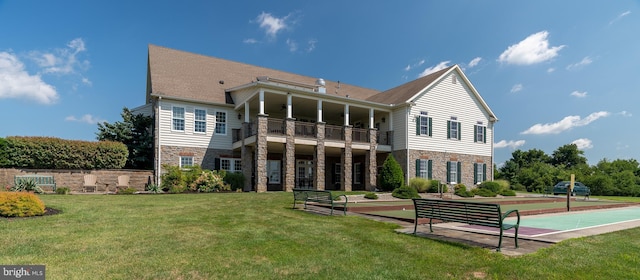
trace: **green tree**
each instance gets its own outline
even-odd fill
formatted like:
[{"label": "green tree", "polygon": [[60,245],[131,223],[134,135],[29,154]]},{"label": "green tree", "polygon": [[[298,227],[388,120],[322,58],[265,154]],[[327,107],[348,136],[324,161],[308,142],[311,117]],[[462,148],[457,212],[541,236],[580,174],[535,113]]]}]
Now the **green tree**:
[{"label": "green tree", "polygon": [[567,168],[572,168],[578,166],[587,164],[587,159],[583,156],[584,152],[578,149],[576,144],[567,144],[560,147],[552,153],[551,163],[555,166],[563,166]]},{"label": "green tree", "polygon": [[133,114],[128,108],[124,107],[121,114],[123,121],[118,121],[112,124],[106,122],[98,123],[98,132],[96,133],[98,141],[103,141],[107,140],[121,142],[127,146],[129,154],[125,168],[140,169],[153,169],[153,139],[152,130],[153,118],[139,114]]},{"label": "green tree", "polygon": [[382,190],[387,191],[392,191],[397,188],[404,186],[404,175],[401,167],[395,159],[392,154],[389,154],[385,160],[379,175],[379,183]]}]

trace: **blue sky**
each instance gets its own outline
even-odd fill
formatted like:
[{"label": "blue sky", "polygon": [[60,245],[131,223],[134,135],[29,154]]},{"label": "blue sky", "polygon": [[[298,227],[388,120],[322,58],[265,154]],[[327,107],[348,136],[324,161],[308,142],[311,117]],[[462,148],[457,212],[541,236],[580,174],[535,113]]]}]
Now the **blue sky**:
[{"label": "blue sky", "polygon": [[146,81],[147,45],[152,44],[327,79],[379,90],[386,90],[446,66],[458,63],[500,120],[495,127],[495,162],[499,164],[509,159],[515,149],[540,149],[549,154],[562,145],[576,143],[592,165],[603,159],[640,159],[640,130],[636,129],[640,99],[640,1],[467,1],[224,1],[65,1],[0,1],[0,136],[50,136],[68,139],[94,140],[98,121],[120,121],[122,107],[133,108],[144,104]]}]

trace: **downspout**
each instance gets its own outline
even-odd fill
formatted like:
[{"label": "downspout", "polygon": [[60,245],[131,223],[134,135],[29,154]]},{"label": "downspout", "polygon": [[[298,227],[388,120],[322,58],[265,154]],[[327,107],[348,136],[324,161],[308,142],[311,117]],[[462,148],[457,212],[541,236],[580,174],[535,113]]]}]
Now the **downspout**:
[{"label": "downspout", "polygon": [[158,97],[155,108],[155,118],[157,133],[157,156],[156,177],[156,181],[158,186],[162,185],[161,184],[161,175],[160,177],[161,169],[161,145],[160,130],[161,132],[160,125],[160,106],[161,98],[163,97]]},{"label": "downspout", "polygon": [[407,126],[405,130],[406,135],[405,139],[406,143],[405,145],[407,154],[406,157],[406,168],[405,177],[406,175],[405,182],[407,186],[409,183],[409,166],[410,162],[409,155],[410,157],[409,142],[409,137],[410,133],[409,132],[409,124],[411,120],[410,115],[410,109],[412,105],[406,107],[406,112]]}]

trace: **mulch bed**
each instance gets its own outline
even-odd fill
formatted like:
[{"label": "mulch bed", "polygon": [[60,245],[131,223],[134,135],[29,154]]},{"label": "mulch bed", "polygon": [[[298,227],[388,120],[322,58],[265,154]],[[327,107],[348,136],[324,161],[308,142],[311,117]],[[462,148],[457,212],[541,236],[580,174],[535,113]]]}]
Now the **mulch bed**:
[{"label": "mulch bed", "polygon": [[19,219],[24,219],[35,218],[45,216],[55,215],[63,212],[60,210],[48,207],[45,207],[45,212],[44,214],[40,216],[22,217],[4,217],[0,216],[0,218],[3,218],[8,220]]}]

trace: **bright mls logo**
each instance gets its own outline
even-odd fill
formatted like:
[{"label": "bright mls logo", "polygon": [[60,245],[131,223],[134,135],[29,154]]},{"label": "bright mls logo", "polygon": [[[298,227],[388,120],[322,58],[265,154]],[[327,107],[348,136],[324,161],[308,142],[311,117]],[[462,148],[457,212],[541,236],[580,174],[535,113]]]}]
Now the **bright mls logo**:
[{"label": "bright mls logo", "polygon": [[0,265],[1,271],[0,276],[0,280],[11,279],[41,280],[45,279],[45,265],[24,265],[26,266],[18,265]]}]

